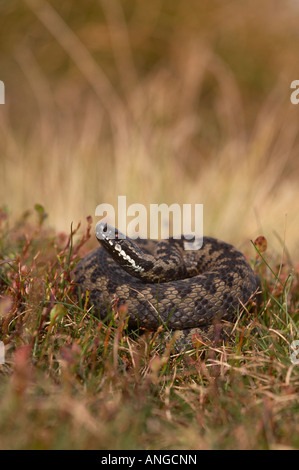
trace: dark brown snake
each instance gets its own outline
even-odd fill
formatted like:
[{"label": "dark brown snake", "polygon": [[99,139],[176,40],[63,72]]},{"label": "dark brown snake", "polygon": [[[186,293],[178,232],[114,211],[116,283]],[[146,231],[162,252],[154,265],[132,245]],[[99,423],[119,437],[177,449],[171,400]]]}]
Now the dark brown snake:
[{"label": "dark brown snake", "polygon": [[212,326],[225,320],[232,323],[237,317],[238,311],[250,300],[255,298],[260,288],[260,282],[247,262],[245,256],[230,244],[210,237],[204,237],[202,248],[193,252],[184,248],[186,241],[171,238],[163,241],[120,239],[120,232],[104,223],[97,223],[96,234],[101,246],[90,253],[80,261],[75,271],[75,280],[81,292],[89,291],[90,303],[94,305],[99,316],[105,319],[110,308],[118,310],[122,307],[129,316],[129,326],[133,328],[137,327],[153,331],[161,325],[166,325],[169,330],[182,330],[185,336],[194,331],[210,333]]}]

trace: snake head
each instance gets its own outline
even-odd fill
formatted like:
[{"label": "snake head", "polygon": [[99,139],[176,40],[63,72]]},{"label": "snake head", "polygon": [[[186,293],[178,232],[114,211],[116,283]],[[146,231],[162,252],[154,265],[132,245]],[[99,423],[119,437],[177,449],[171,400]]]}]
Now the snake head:
[{"label": "snake head", "polygon": [[151,256],[145,254],[132,240],[117,229],[104,222],[99,222],[96,226],[95,232],[98,241],[107,251],[117,263],[125,269],[129,273],[139,277],[145,272],[153,268],[153,259],[147,259]]},{"label": "snake head", "polygon": [[[96,236],[98,240],[100,243],[104,242],[108,242],[111,246],[114,244],[113,242],[123,240],[127,237],[126,236],[116,228],[104,222],[101,221],[97,223],[95,230]],[[109,239],[112,243],[109,243]]]}]

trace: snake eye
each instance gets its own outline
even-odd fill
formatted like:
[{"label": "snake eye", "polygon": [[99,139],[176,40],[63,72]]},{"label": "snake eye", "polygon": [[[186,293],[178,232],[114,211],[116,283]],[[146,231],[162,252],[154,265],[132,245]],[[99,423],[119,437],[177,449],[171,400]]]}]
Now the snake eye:
[{"label": "snake eye", "polygon": [[97,239],[99,240],[103,240],[108,238],[109,232],[109,226],[106,222],[102,222],[100,221],[96,226],[95,230]]}]

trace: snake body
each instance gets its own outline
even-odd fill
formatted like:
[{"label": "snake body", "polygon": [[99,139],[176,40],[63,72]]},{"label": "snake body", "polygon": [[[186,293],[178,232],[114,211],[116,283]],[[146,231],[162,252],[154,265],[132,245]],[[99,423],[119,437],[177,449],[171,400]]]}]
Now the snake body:
[{"label": "snake body", "polygon": [[75,272],[75,280],[81,292],[89,291],[90,303],[94,305],[101,318],[105,319],[110,308],[123,309],[129,314],[129,325],[134,328],[140,327],[154,332],[161,324],[172,330],[183,330],[185,333],[195,328],[206,332],[211,326],[224,320],[231,322],[236,318],[239,309],[256,296],[260,286],[259,280],[247,262],[245,256],[230,244],[211,237],[204,237],[201,249],[193,251],[186,250],[186,241],[171,238],[160,242],[149,240],[133,240],[124,237],[115,229],[104,223],[98,223],[96,229],[96,234],[101,246],[90,253],[79,262]]}]

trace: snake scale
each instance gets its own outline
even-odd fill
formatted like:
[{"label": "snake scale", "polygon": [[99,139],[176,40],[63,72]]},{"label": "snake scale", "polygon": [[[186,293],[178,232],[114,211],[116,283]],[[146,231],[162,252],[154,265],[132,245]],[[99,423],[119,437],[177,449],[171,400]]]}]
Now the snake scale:
[{"label": "snake scale", "polygon": [[186,250],[186,240],[172,238],[160,241],[121,238],[122,233],[105,223],[99,222],[96,227],[96,235],[101,246],[87,255],[79,262],[75,271],[75,281],[81,293],[89,291],[90,303],[94,305],[101,318],[106,318],[110,307],[118,310],[122,307],[129,316],[129,326],[154,331],[161,325],[166,325],[169,330],[179,330],[186,336],[192,332],[211,333],[211,328],[224,320],[231,322],[236,319],[238,310],[250,300],[255,298],[260,288],[259,279],[248,264],[244,255],[231,245],[214,238],[204,237],[201,250]]}]

